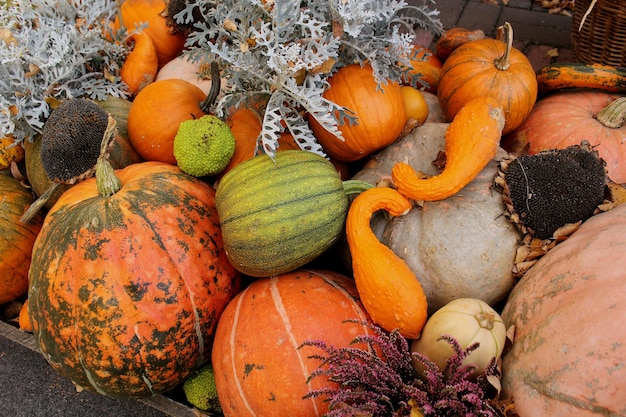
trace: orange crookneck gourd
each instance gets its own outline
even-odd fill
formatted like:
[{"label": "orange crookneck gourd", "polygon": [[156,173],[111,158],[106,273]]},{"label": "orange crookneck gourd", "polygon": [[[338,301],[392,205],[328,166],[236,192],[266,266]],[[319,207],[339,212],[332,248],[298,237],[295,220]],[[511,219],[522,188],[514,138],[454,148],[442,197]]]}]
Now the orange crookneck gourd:
[{"label": "orange crookneck gourd", "polygon": [[374,212],[383,209],[393,216],[399,216],[407,213],[411,208],[411,202],[394,189],[385,187],[376,187],[364,191],[355,198],[350,207],[346,222],[346,233],[352,259],[353,273],[359,296],[367,312],[375,323],[388,331],[396,329],[405,337],[414,339],[419,336],[427,318],[427,300],[421,285],[416,276],[403,260],[390,249],[378,241],[370,226],[370,220]]},{"label": "orange crookneck gourd", "polygon": [[418,201],[435,201],[444,199],[456,193],[475,178],[478,173],[494,158],[499,146],[505,121],[503,108],[497,100],[486,95],[469,101],[458,113],[450,124],[446,132],[445,156],[446,160],[444,170],[438,175],[427,178],[423,178],[412,166],[402,162],[397,162],[392,169],[392,179],[399,192],[406,197]]}]

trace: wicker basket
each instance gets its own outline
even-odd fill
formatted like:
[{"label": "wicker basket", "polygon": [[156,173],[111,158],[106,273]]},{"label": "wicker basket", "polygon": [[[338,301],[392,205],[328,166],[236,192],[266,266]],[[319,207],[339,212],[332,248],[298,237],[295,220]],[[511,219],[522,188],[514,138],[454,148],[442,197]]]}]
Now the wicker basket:
[{"label": "wicker basket", "polygon": [[571,31],[573,51],[577,60],[584,63],[597,63],[616,66],[626,66],[626,0],[597,0],[591,11],[586,17],[582,26],[579,31],[580,24],[593,0],[575,0],[574,13]]}]

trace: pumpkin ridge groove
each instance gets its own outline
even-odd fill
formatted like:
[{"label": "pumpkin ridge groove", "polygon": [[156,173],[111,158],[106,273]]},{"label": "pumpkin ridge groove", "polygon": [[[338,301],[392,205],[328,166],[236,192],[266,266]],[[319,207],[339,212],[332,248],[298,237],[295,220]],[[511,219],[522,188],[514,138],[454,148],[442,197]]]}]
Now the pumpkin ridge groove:
[{"label": "pumpkin ridge groove", "polygon": [[[291,321],[284,304],[282,301],[282,297],[278,288],[278,278],[275,276],[270,278],[270,289],[273,302],[279,317],[284,326],[287,337],[290,343],[297,355],[299,365],[309,391],[312,391],[312,387],[311,383],[308,379],[309,375],[307,374],[308,370],[304,362],[302,355],[302,350],[299,349],[299,344],[295,339],[294,330],[291,324]],[[315,416],[319,415],[317,404],[314,398],[309,398],[314,410]]]},{"label": "pumpkin ridge groove", "polygon": [[[249,287],[241,291],[237,298],[235,306],[233,322],[229,336],[230,358],[230,364],[233,375],[238,376],[237,367],[235,361],[237,357],[235,349],[237,328],[239,323],[240,314],[243,301],[249,289]],[[242,387],[241,383],[245,377],[245,372],[243,372],[240,379],[237,377],[233,379],[240,398],[247,410],[252,415],[256,415],[250,405],[246,394]]]},{"label": "pumpkin ridge groove", "polygon": [[[221,224],[224,225],[243,219],[252,215],[263,213],[263,211],[277,209],[283,207],[287,207],[295,203],[301,203],[313,200],[317,198],[335,194],[339,190],[343,191],[343,187],[337,187],[337,188],[325,190],[315,194],[308,194],[305,196],[295,199],[291,198],[287,201],[283,201],[279,203],[259,207],[236,216],[228,217],[221,219]],[[294,181],[290,181],[296,183],[301,182],[301,177]],[[290,216],[293,217],[297,217],[301,214]],[[283,184],[288,184],[288,182]]]}]

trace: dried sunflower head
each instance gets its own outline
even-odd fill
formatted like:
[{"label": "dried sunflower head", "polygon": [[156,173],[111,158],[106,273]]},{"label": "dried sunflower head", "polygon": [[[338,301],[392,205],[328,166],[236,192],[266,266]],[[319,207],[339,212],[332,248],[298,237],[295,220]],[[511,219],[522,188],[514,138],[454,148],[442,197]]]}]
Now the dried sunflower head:
[{"label": "dried sunflower head", "polygon": [[92,101],[87,99],[78,98],[66,100],[53,111],[44,126],[40,151],[43,169],[52,182],[72,184],[94,174],[96,163],[100,154],[102,140],[108,124],[108,113]]},{"label": "dried sunflower head", "polygon": [[580,223],[592,216],[598,207],[604,200],[607,180],[604,162],[587,142],[559,150],[549,150],[533,155],[525,155],[502,161],[495,185],[501,189],[507,211],[506,215],[519,226],[522,233],[540,239],[552,239],[558,230],[569,225]]}]

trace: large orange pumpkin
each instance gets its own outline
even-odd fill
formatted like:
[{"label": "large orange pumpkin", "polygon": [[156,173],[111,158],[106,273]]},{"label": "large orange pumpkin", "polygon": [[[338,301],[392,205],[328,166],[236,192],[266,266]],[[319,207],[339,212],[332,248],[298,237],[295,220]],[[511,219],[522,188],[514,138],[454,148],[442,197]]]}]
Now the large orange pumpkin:
[{"label": "large orange pumpkin", "polygon": [[115,171],[121,182],[121,188],[109,197],[102,196],[96,178],[88,179],[75,185],[64,193],[50,210],[34,245],[29,278],[29,310],[35,337],[41,351],[50,364],[80,387],[114,397],[146,397],[172,389],[209,358],[212,340],[219,316],[228,302],[239,291],[239,275],[225,257],[212,187],[181,172],[176,166],[154,162],[143,162]]},{"label": "large orange pumpkin", "polygon": [[533,266],[513,289],[502,313],[506,326],[516,326],[512,349],[503,356],[503,374],[502,385],[504,398],[513,398],[515,413],[522,417],[563,417],[626,416],[626,337],[626,305],[624,298],[626,291],[626,204],[588,219],[569,238],[552,249]]},{"label": "large orange pumpkin", "polygon": [[200,106],[206,97],[205,93],[197,86],[181,79],[166,79],[153,82],[141,90],[133,101],[128,114],[128,133],[130,141],[134,148],[145,161],[153,161],[164,162],[174,165],[176,161],[173,152],[173,144],[179,125],[183,121],[202,117],[205,113]]},{"label": "large orange pumpkin", "polygon": [[370,65],[351,64],[341,68],[329,79],[329,88],[324,92],[323,97],[351,111],[358,119],[356,124],[352,125],[347,122],[339,127],[343,140],[323,128],[313,117],[309,117],[310,125],[315,137],[329,155],[341,161],[349,162],[358,160],[388,145],[396,140],[402,131],[407,121],[406,106],[400,85],[391,81],[379,89],[375,79]]},{"label": "large orange pumpkin", "polygon": [[519,126],[525,119],[531,111],[536,100],[538,91],[538,85],[534,69],[526,56],[520,51],[512,46],[512,31],[506,31],[507,37],[504,42],[496,39],[483,39],[466,42],[454,50],[444,63],[441,71],[437,94],[442,108],[448,121],[451,121],[462,107],[473,98],[484,96],[492,96],[500,102],[505,112],[505,126],[502,134],[507,134]]},{"label": "large orange pumpkin", "polygon": [[520,154],[524,153],[533,154],[549,149],[560,149],[579,144],[584,140],[588,141],[605,161],[608,174],[611,179],[618,183],[626,183],[626,124],[621,123],[615,127],[608,127],[596,117],[600,111],[617,99],[619,95],[601,91],[587,90],[559,91],[539,100],[524,123],[503,140],[502,146],[514,153]]},{"label": "large orange pumpkin", "polygon": [[20,181],[7,174],[0,174],[0,305],[18,298],[26,294],[28,289],[28,272],[31,260],[32,247],[41,227],[44,215],[42,211],[27,224],[20,223],[19,219],[34,200],[31,191],[23,186]]},{"label": "large orange pumpkin", "polygon": [[159,69],[171,60],[181,54],[185,44],[186,36],[181,33],[174,34],[168,25],[166,19],[162,14],[166,7],[165,0],[124,0],[120,7],[118,15],[115,20],[112,28],[116,30],[123,26],[130,31],[134,30],[140,25],[147,25],[143,29],[152,39],[157,53]]},{"label": "large orange pumpkin", "polygon": [[299,347],[306,341],[321,341],[339,348],[348,346],[356,336],[372,333],[363,323],[349,322],[345,320],[368,321],[367,315],[360,302],[352,279],[334,272],[317,270],[299,270],[273,277],[256,280],[232,300],[220,318],[213,347],[212,361],[220,403],[226,417],[269,416],[311,417],[320,416],[328,411],[328,404],[323,397],[304,400],[303,396],[313,390],[335,386],[323,378],[306,379],[320,366],[321,362],[310,355],[324,353],[312,346]]}]

